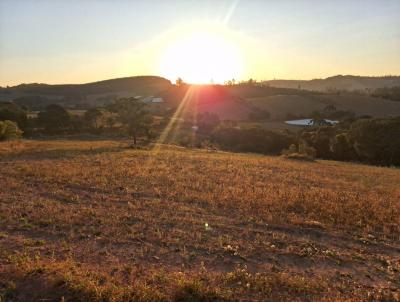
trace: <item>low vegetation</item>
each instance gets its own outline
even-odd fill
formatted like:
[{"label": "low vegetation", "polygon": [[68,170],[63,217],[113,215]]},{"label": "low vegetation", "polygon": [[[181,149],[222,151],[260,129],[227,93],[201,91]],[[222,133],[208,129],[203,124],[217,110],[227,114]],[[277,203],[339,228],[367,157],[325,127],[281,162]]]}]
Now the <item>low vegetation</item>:
[{"label": "low vegetation", "polygon": [[280,154],[283,150],[287,148],[296,141],[296,137],[294,134],[287,131],[277,131],[267,130],[260,127],[238,127],[234,125],[226,124],[222,124],[216,128],[212,136],[212,140],[222,148],[228,150],[239,152],[249,152],[265,154]]},{"label": "low vegetation", "polygon": [[313,147],[316,151],[316,157],[325,159],[348,160],[365,162],[375,164],[400,166],[400,140],[396,139],[400,131],[400,118],[396,118],[377,119],[367,118],[363,118],[346,121],[334,126],[324,126],[305,129],[301,134],[299,140],[299,144],[303,143]]},{"label": "low vegetation", "polygon": [[286,158],[190,149],[160,145],[149,146],[145,149],[131,149],[129,141],[86,141],[58,140],[54,141],[13,141],[0,143],[0,301],[8,301],[257,301],[398,301],[400,284],[400,170],[393,168],[385,168],[330,161],[293,161]]},{"label": "low vegetation", "polygon": [[0,141],[17,139],[20,138],[23,132],[19,129],[17,123],[14,122],[9,120],[4,120],[6,121],[0,121]]},{"label": "low vegetation", "polygon": [[[229,120],[221,120],[217,113],[203,112],[195,114],[190,110],[184,111],[179,117],[174,116],[174,110],[158,115],[150,112],[148,104],[136,98],[122,98],[104,107],[92,108],[79,115],[73,115],[60,105],[54,104],[49,105],[34,118],[28,118],[25,109],[13,103],[0,103],[0,118],[3,118],[1,140],[19,138],[23,132],[28,137],[47,135],[93,134],[118,137],[130,137],[135,146],[139,139],[148,141],[163,136],[163,142],[172,142],[187,146],[219,148],[225,150],[266,154],[282,154],[289,155],[287,151],[292,144],[297,149],[315,149],[312,156],[307,153],[296,151],[291,158],[300,158],[302,153],[305,157],[361,162],[381,165],[400,166],[400,141],[395,139],[400,131],[400,119],[396,117],[387,118],[355,117],[354,112],[339,110],[333,105],[327,105],[322,110],[313,112],[313,119],[315,126],[292,132],[286,130],[278,130],[263,128],[258,121],[259,117],[252,117],[252,121],[245,121],[241,123]],[[168,124],[174,124],[173,138],[163,134]],[[330,125],[324,119],[340,119],[338,125]],[[262,110],[261,115],[266,114]]]}]

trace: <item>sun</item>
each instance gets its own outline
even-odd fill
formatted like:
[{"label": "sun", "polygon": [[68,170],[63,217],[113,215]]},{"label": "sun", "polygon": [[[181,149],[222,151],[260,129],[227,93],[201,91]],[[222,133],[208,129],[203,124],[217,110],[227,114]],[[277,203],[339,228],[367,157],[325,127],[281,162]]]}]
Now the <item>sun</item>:
[{"label": "sun", "polygon": [[241,77],[243,70],[243,65],[240,47],[233,42],[229,37],[218,31],[209,30],[207,31],[190,31],[178,37],[166,46],[160,57],[159,69],[161,75],[172,80],[181,77],[185,82],[197,84],[214,83],[222,83],[233,78],[237,79]]}]

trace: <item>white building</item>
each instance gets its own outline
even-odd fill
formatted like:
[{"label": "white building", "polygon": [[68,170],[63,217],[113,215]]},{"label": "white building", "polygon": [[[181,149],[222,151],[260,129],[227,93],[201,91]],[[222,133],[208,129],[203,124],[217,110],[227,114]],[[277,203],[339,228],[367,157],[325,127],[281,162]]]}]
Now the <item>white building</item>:
[{"label": "white building", "polygon": [[163,98],[159,97],[149,96],[148,97],[144,97],[142,100],[143,102],[148,104],[153,103],[162,103],[164,102]]}]

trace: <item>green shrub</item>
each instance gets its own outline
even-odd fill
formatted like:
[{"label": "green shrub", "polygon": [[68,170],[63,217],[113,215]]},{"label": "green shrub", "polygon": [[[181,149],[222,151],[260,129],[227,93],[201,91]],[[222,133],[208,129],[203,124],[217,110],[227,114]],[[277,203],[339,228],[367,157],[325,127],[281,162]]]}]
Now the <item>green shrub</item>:
[{"label": "green shrub", "polygon": [[9,120],[4,120],[6,121],[0,121],[0,141],[3,140],[10,140],[20,138],[23,132],[19,129],[18,124]]}]

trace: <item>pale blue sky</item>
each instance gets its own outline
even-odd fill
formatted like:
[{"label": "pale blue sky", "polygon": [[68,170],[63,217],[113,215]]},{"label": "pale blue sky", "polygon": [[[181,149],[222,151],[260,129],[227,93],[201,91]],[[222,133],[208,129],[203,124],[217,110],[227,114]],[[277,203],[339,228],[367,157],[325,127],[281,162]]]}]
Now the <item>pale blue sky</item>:
[{"label": "pale blue sky", "polygon": [[24,82],[75,83],[141,74],[158,74],[154,63],[142,61],[155,61],[160,49],[156,51],[150,47],[163,48],[162,44],[155,42],[171,29],[182,28],[193,22],[222,22],[230,10],[233,11],[225,28],[238,37],[238,45],[248,41],[250,50],[243,51],[246,70],[240,77],[254,77],[260,79],[283,78],[300,78],[305,79],[342,74],[377,75],[394,74],[400,75],[400,0],[349,0],[345,1],[303,0],[189,1],[180,1],[76,0],[0,0],[0,85],[12,85]]}]

